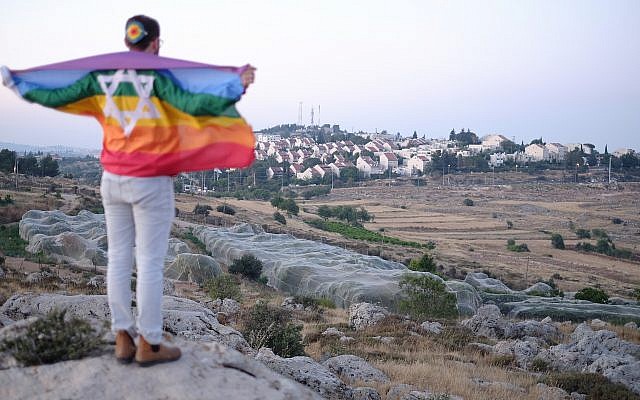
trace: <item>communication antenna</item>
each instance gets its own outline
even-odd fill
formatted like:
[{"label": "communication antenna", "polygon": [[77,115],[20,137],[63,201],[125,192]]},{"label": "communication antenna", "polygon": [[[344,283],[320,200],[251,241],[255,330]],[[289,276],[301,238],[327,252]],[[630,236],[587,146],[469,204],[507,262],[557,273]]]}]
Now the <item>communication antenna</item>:
[{"label": "communication antenna", "polygon": [[298,119],[298,125],[302,126],[303,124],[303,102],[299,102]]},{"label": "communication antenna", "polygon": [[314,126],[314,109],[312,105],[311,108],[311,126]]}]

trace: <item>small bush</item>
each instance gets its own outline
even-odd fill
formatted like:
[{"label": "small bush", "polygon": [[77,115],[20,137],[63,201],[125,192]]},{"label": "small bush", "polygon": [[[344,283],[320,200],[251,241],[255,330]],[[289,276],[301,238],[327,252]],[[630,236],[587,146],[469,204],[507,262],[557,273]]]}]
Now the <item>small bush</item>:
[{"label": "small bush", "polygon": [[218,298],[222,299],[229,298],[237,301],[241,301],[242,297],[239,283],[237,278],[228,274],[224,274],[213,278],[205,282],[204,286],[210,297],[214,300]]},{"label": "small bush", "polygon": [[193,213],[199,215],[209,215],[209,211],[212,211],[212,207],[209,205],[204,205],[196,204],[196,206],[194,208]]},{"label": "small bush", "polygon": [[546,372],[550,370],[550,364],[546,361],[540,358],[534,358],[531,364],[530,368],[532,371],[541,372]]},{"label": "small bush", "polygon": [[623,222],[623,220],[617,217],[613,217],[615,218],[612,218],[612,223],[615,224],[622,224]]},{"label": "small bush", "polygon": [[11,196],[12,195],[6,194],[4,198],[0,198],[0,206],[5,206],[7,205],[14,204],[14,201]]},{"label": "small bush", "polygon": [[516,359],[514,355],[512,354],[505,354],[503,355],[496,355],[492,357],[489,361],[489,364],[495,366],[504,368],[507,367],[515,366],[516,364]]},{"label": "small bush", "polygon": [[576,235],[579,239],[589,239],[591,238],[591,234],[589,230],[584,229],[580,228],[575,231]]},{"label": "small bush", "polygon": [[26,366],[49,364],[67,360],[79,359],[85,356],[102,343],[101,336],[102,332],[96,332],[87,321],[75,317],[65,321],[66,310],[53,310],[30,325],[24,334],[12,339],[6,339],[0,342],[0,351],[6,351],[12,354],[15,359]]},{"label": "small bush", "polygon": [[514,239],[508,239],[507,244],[507,248],[509,251],[518,252],[530,252],[526,243],[519,244],[516,244]]},{"label": "small bush", "polygon": [[513,227],[513,222],[509,220],[506,221],[507,229],[512,229]]},{"label": "small bush", "polygon": [[27,257],[28,254],[25,249],[28,244],[29,243],[20,237],[18,225],[12,225],[8,226],[2,225],[4,229],[0,229],[0,250],[5,256],[14,257]]},{"label": "small bush", "polygon": [[609,298],[607,294],[603,290],[596,288],[591,287],[587,287],[579,291],[575,295],[575,299],[581,300],[585,300],[590,301],[594,303],[606,304]]},{"label": "small bush", "polygon": [[240,259],[236,259],[229,268],[229,272],[233,274],[240,274],[252,280],[257,280],[260,276],[262,271],[263,265],[261,261],[252,255],[248,254],[247,255],[243,255]]},{"label": "small bush", "polygon": [[463,200],[463,204],[466,206],[474,206],[474,203],[472,199],[466,198]]},{"label": "small bush", "polygon": [[640,399],[638,396],[621,384],[613,383],[602,375],[594,373],[569,372],[571,373],[561,373],[545,375],[541,378],[541,382],[551,386],[556,386],[561,388],[570,393],[575,392],[586,394],[588,399],[613,400],[636,400]]},{"label": "small bush", "polygon": [[591,231],[593,237],[596,238],[603,238],[607,239],[608,238],[608,234],[603,229],[595,228]]},{"label": "small bush", "polygon": [[414,271],[436,273],[436,264],[433,258],[430,254],[426,253],[419,259],[412,259],[409,264],[408,268]]},{"label": "small bush", "polygon": [[413,319],[444,318],[454,318],[458,316],[457,303],[455,294],[446,291],[446,286],[441,282],[427,275],[405,274],[400,282],[400,286],[405,290],[406,298],[400,300],[398,304],[398,308],[401,312],[409,314]]},{"label": "small bush", "polygon": [[551,243],[554,248],[559,249],[565,249],[565,246],[562,235],[555,233],[551,235]]},{"label": "small bush", "polygon": [[275,213],[274,211],[273,217],[275,221],[283,225],[286,225],[286,220],[284,216],[280,213],[276,211]]},{"label": "small bush", "polygon": [[216,211],[224,213],[230,215],[235,215],[236,211],[231,207],[229,205],[223,204],[224,205],[219,205],[216,207]]},{"label": "small bush", "polygon": [[282,357],[293,357],[305,354],[301,334],[302,326],[297,325],[292,322],[291,313],[286,310],[270,306],[262,302],[258,302],[255,306],[252,307],[247,315],[243,320],[243,326],[245,327],[242,331],[243,335],[252,348],[257,349],[264,347],[268,347],[276,354]]}]

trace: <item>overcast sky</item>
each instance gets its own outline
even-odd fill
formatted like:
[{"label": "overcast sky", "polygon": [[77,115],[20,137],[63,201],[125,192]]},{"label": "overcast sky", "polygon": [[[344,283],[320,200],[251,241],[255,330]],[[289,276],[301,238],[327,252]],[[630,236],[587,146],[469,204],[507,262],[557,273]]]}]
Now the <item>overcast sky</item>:
[{"label": "overcast sky", "polygon": [[[281,1],[186,1],[33,1],[4,1],[0,13],[0,64],[19,69],[92,55],[123,50],[124,23],[128,17],[142,12],[159,20],[164,43],[161,55],[221,65],[253,64],[258,68],[256,81],[239,104],[240,111],[256,130],[283,123],[297,123],[299,102],[303,102],[304,122],[309,123],[311,106],[321,106],[320,123],[336,123],[349,130],[400,132],[405,137],[417,131],[420,136],[446,137],[451,129],[469,128],[480,135],[498,133],[525,143],[541,136],[546,142],[593,142],[600,151],[622,147],[640,148],[640,0],[578,1],[409,1],[401,0],[389,1]],[[7,89],[0,86],[0,141],[48,145],[58,144],[100,148],[102,130],[93,119],[66,115],[24,102]]]}]

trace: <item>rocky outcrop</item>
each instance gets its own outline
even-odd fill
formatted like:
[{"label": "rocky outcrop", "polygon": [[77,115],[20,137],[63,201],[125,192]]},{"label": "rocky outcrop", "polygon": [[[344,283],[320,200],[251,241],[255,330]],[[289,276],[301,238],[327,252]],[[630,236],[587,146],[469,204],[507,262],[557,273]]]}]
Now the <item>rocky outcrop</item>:
[{"label": "rocky outcrop", "polygon": [[390,314],[385,308],[372,304],[363,302],[354,304],[349,307],[349,325],[353,327],[358,331],[377,324]]},{"label": "rocky outcrop", "polygon": [[437,335],[441,333],[443,329],[442,323],[438,322],[434,322],[424,321],[420,326],[421,331],[424,333]]},{"label": "rocky outcrop", "polygon": [[275,371],[283,375],[307,386],[326,398],[344,399],[347,400],[353,399],[353,391],[326,367],[318,363],[309,357],[299,356],[288,358],[283,358],[276,355],[269,349],[265,348],[261,348],[257,354],[256,359]]},{"label": "rocky outcrop", "polygon": [[360,381],[368,383],[385,383],[389,382],[389,378],[381,371],[372,366],[362,358],[354,355],[340,355],[326,360],[322,364],[335,374],[341,377],[349,383],[351,384]]},{"label": "rocky outcrop", "polygon": [[553,368],[563,371],[578,371],[600,373],[614,382],[623,384],[636,393],[640,395],[640,345],[635,344],[619,339],[614,332],[607,330],[593,331],[587,323],[581,323],[575,330],[571,336],[571,341],[566,344],[562,344],[542,350],[536,357],[550,364]]},{"label": "rocky outcrop", "polygon": [[222,270],[217,261],[211,257],[206,255],[187,253],[182,253],[176,255],[172,263],[165,268],[164,274],[166,278],[182,281],[191,282],[200,285],[204,284],[206,281],[222,274]]},{"label": "rocky outcrop", "polygon": [[460,324],[470,329],[476,335],[494,339],[536,337],[548,343],[556,343],[563,337],[559,328],[548,320],[544,322],[532,320],[513,322],[503,318],[499,308],[495,305],[486,305],[479,308],[477,313],[470,319],[464,320]]},{"label": "rocky outcrop", "polygon": [[155,366],[151,368],[140,368],[133,364],[124,366],[117,363],[110,350],[103,356],[26,368],[11,368],[0,372],[0,398],[17,400],[24,399],[83,399],[90,398],[95,400],[120,399],[208,399],[321,400],[321,396],[306,387],[271,370],[252,358],[218,343],[177,341],[182,351],[182,358],[175,362]]},{"label": "rocky outcrop", "polygon": [[[214,313],[207,308],[191,300],[170,296],[163,296],[163,329],[177,336],[194,340],[219,342],[244,353],[251,354],[256,353],[250,347],[239,332],[218,322]],[[4,314],[13,319],[18,320],[45,314],[54,309],[66,309],[68,315],[91,320],[106,322],[110,321],[110,313],[106,296],[102,295],[81,295],[71,296],[56,294],[18,294],[13,296],[0,307],[0,314]]]}]

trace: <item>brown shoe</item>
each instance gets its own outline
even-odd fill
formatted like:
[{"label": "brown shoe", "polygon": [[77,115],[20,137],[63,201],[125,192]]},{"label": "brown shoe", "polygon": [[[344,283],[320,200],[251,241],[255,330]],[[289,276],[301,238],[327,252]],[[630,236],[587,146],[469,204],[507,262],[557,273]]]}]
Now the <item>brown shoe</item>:
[{"label": "brown shoe", "polygon": [[145,340],[143,336],[139,336],[138,347],[135,356],[136,362],[142,367],[146,367],[161,363],[174,361],[180,358],[181,352],[178,347],[170,346],[163,344],[151,345]]},{"label": "brown shoe", "polygon": [[136,347],[133,339],[126,330],[119,330],[116,335],[115,344],[115,354],[117,361],[123,364],[128,364],[133,360],[136,353]]}]

